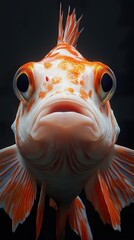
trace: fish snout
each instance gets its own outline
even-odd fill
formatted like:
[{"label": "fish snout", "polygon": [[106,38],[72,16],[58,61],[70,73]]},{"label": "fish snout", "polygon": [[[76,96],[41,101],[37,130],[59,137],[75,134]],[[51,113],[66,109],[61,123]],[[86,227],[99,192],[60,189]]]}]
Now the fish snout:
[{"label": "fish snout", "polygon": [[79,138],[80,140],[91,141],[95,141],[99,138],[100,134],[98,124],[94,115],[92,111],[89,110],[83,102],[77,101],[75,100],[77,99],[64,99],[62,98],[47,104],[41,107],[39,111],[36,114],[36,118],[33,124],[31,135],[34,140],[41,141],[49,141],[55,138],[57,138],[61,137],[64,139],[72,137]]}]

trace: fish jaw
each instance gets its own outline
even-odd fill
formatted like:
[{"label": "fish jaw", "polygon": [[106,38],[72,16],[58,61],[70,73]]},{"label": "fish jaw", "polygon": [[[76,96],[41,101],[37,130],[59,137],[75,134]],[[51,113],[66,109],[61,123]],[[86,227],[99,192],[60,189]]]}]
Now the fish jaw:
[{"label": "fish jaw", "polygon": [[41,108],[36,112],[35,116],[37,116],[37,117],[33,124],[31,132],[31,137],[36,141],[49,141],[53,139],[55,137],[63,136],[63,138],[68,137],[75,137],[82,140],[89,141],[94,141],[98,140],[101,136],[101,132],[99,126],[98,127],[98,122],[93,112],[84,102],[80,100],[75,97],[65,98],[65,95],[64,98],[55,99],[55,98],[50,99],[50,101],[46,104],[47,103],[42,104]]}]

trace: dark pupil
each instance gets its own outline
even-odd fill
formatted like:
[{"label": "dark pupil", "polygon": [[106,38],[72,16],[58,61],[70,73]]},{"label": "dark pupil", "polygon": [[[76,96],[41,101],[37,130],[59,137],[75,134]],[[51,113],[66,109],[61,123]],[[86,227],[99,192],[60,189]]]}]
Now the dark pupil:
[{"label": "dark pupil", "polygon": [[108,92],[112,89],[113,85],[113,81],[109,74],[104,74],[101,80],[101,85],[104,92]]},{"label": "dark pupil", "polygon": [[28,76],[24,73],[23,73],[18,77],[17,82],[17,88],[20,90],[18,91],[25,92],[28,90],[29,85],[29,81]]}]

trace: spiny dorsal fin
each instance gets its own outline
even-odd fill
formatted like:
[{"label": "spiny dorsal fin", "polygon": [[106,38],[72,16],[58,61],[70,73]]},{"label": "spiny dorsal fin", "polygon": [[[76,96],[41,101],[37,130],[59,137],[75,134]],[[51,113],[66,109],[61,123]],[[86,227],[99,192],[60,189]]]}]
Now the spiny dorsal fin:
[{"label": "spiny dorsal fin", "polygon": [[77,41],[79,36],[83,29],[82,28],[80,32],[79,29],[79,27],[80,21],[82,17],[82,15],[77,21],[76,19],[75,8],[72,13],[71,15],[70,12],[70,8],[69,6],[67,18],[66,20],[65,29],[63,29],[63,14],[61,10],[61,6],[60,5],[59,22],[59,29],[58,40],[58,44],[63,41],[70,45],[75,46],[76,46]]}]

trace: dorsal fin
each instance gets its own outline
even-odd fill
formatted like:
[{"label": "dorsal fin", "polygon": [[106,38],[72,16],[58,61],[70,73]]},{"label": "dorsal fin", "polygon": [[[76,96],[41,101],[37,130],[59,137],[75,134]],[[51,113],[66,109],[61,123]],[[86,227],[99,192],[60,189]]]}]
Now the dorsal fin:
[{"label": "dorsal fin", "polygon": [[70,8],[69,6],[67,18],[66,20],[65,29],[63,29],[63,14],[61,9],[61,5],[60,7],[59,20],[59,28],[58,41],[58,45],[60,42],[64,42],[70,45],[75,46],[76,46],[77,41],[79,36],[83,29],[82,28],[79,32],[79,27],[80,21],[82,17],[82,15],[77,21],[76,19],[75,8],[72,13],[71,15],[70,12]]}]

